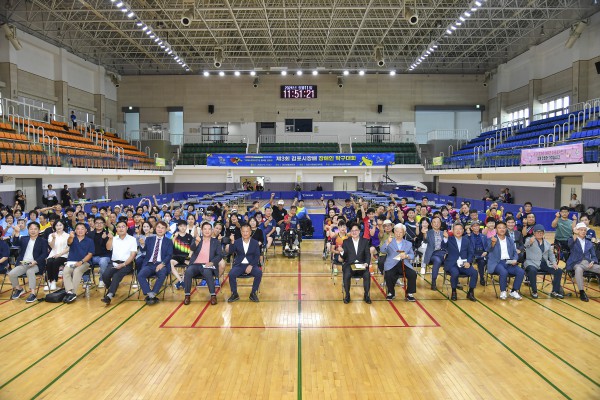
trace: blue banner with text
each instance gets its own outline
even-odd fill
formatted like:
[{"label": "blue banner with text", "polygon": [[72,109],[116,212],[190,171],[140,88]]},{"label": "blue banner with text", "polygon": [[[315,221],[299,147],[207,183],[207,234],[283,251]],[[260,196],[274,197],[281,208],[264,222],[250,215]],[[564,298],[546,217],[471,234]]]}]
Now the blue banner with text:
[{"label": "blue banner with text", "polygon": [[209,154],[207,160],[207,166],[248,167],[299,167],[312,166],[316,167],[329,166],[339,167],[348,166],[382,166],[394,164],[394,153],[353,153],[351,154]]}]

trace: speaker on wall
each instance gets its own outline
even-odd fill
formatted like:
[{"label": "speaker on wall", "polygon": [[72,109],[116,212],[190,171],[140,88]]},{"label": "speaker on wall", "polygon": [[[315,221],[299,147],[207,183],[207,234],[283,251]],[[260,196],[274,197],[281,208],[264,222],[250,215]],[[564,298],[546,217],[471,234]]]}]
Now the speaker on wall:
[{"label": "speaker on wall", "polygon": [[215,110],[215,109],[214,105],[210,104],[212,105],[208,105],[208,110],[209,114],[214,114]]},{"label": "speaker on wall", "polygon": [[597,74],[600,74],[600,60],[599,62],[595,62],[595,66],[596,68]]},{"label": "speaker on wall", "polygon": [[383,111],[383,105],[379,104],[377,107],[377,111],[378,113],[382,113]]}]

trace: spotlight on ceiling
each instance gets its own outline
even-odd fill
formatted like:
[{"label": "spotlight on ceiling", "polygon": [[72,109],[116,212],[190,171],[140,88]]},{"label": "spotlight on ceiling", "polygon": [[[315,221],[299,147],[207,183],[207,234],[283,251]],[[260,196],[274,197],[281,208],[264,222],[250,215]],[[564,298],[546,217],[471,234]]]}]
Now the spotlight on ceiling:
[{"label": "spotlight on ceiling", "polygon": [[194,19],[194,9],[190,8],[183,13],[180,20],[182,25],[186,27],[190,26],[191,24]]},{"label": "spotlight on ceiling", "polygon": [[588,24],[584,21],[580,21],[576,23],[571,27],[571,31],[568,39],[564,46],[567,48],[572,48],[572,47],[577,40],[585,29],[587,25]]},{"label": "spotlight on ceiling", "polygon": [[342,88],[344,84],[344,81],[342,76],[338,76],[337,79],[337,84],[339,88]]},{"label": "spotlight on ceiling", "polygon": [[376,46],[375,48],[375,52],[374,56],[378,66],[381,67],[382,67],[386,64],[385,63],[383,52],[383,46]]},{"label": "spotlight on ceiling", "polygon": [[222,66],[223,60],[223,49],[221,48],[215,48],[214,65],[216,68],[220,68]]},{"label": "spotlight on ceiling", "polygon": [[260,82],[259,77],[255,77],[253,81],[253,87],[256,88],[258,87]]},{"label": "spotlight on ceiling", "polygon": [[411,25],[416,25],[418,22],[418,17],[417,13],[413,8],[407,7],[405,9],[404,17],[407,22]]}]

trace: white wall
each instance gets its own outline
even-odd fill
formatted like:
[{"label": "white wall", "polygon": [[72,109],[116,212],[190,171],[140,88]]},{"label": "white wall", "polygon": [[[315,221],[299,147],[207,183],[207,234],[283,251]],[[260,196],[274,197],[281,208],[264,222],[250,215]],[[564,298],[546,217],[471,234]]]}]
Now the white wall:
[{"label": "white wall", "polygon": [[589,20],[589,24],[572,48],[568,49],[564,46],[570,34],[569,28],[506,63],[499,65],[488,86],[488,94],[490,99],[496,97],[497,93],[504,92],[510,92],[523,86],[527,86],[530,80],[543,78],[572,67],[573,63],[579,60],[590,60],[600,55],[600,13],[596,13]]}]

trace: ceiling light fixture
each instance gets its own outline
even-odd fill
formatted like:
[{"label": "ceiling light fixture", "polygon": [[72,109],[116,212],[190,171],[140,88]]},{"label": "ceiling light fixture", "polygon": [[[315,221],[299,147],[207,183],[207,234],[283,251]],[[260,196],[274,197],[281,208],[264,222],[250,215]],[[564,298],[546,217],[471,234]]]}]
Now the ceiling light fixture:
[{"label": "ceiling light fixture", "polygon": [[348,76],[349,75],[349,71],[348,70],[344,70],[343,73],[344,76]]},{"label": "ceiling light fixture", "polygon": [[219,76],[223,77],[224,75],[225,77],[225,72],[224,71],[220,71],[219,74]]},{"label": "ceiling light fixture", "polygon": [[124,13],[126,13],[128,18],[134,19],[136,26],[150,38],[154,40],[154,42],[160,49],[164,49],[167,54],[175,58],[179,65],[187,71],[189,72],[191,69],[182,58],[179,58],[175,52],[171,48],[167,41],[161,39],[159,35],[152,30],[150,26],[144,23],[145,22],[138,17],[132,9],[125,1],[111,0],[111,3],[118,9]]},{"label": "ceiling light fixture", "polygon": [[313,76],[317,76],[318,75],[318,71],[317,70],[313,70],[312,73]]},{"label": "ceiling light fixture", "polygon": [[240,72],[239,71],[235,71],[234,74],[236,76],[240,76]]},{"label": "ceiling light fixture", "polygon": [[256,74],[256,72],[254,71],[250,71],[250,75],[253,76],[257,75]]},{"label": "ceiling light fixture", "polygon": [[206,78],[207,77],[211,74],[207,71],[204,71],[203,74]]}]

